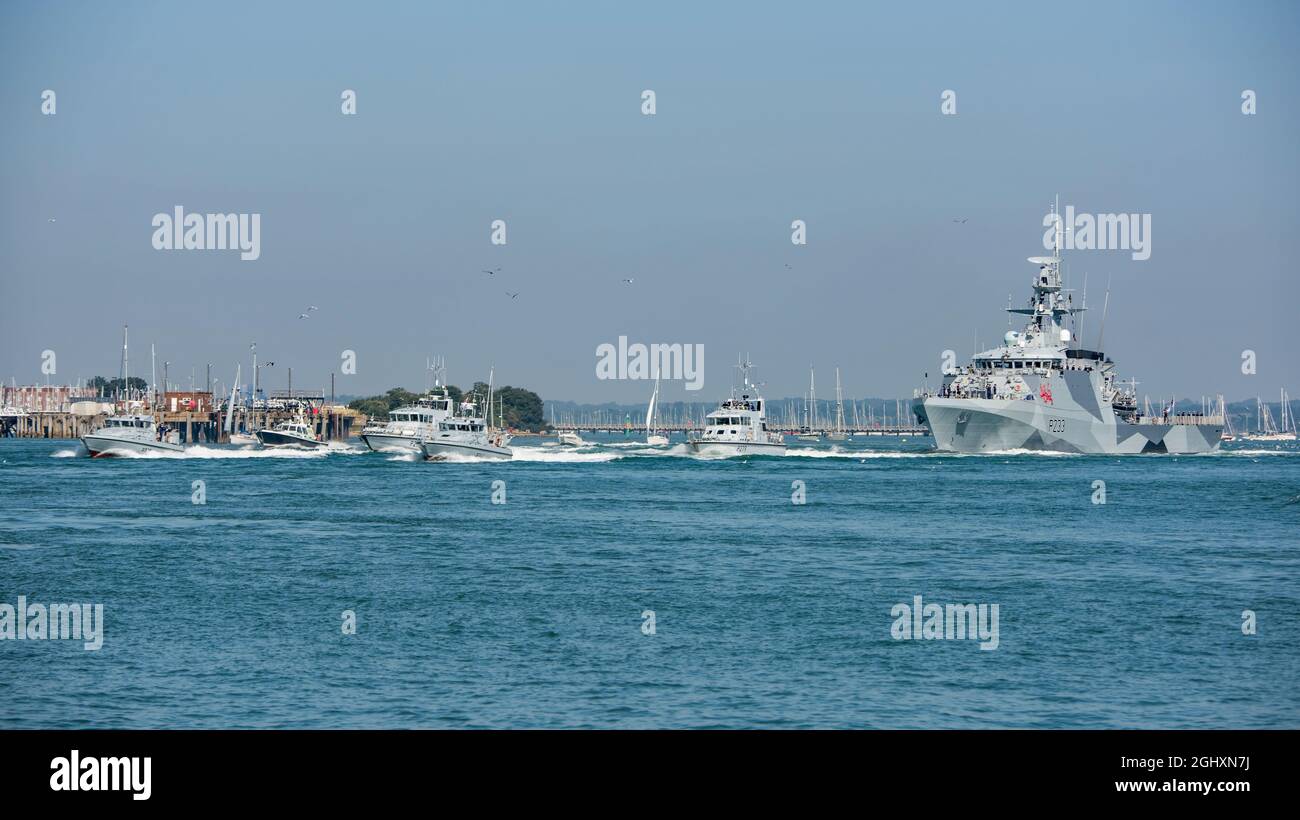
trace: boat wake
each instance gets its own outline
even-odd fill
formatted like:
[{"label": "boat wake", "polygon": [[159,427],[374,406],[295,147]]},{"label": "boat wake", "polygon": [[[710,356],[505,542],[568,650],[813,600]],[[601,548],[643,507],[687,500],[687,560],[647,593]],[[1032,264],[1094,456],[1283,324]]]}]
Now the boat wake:
[{"label": "boat wake", "polygon": [[[358,455],[368,451],[332,443],[328,447],[309,450],[303,450],[287,448],[259,449],[244,447],[227,447],[200,445],[193,445],[179,452],[154,452],[110,451],[111,457],[123,459],[153,460],[168,459],[175,460],[198,459],[228,460],[241,459],[319,459],[333,454]],[[51,458],[86,457],[85,449],[69,449],[53,452]]]},{"label": "boat wake", "polygon": [[603,447],[627,449],[636,448],[647,449],[652,447],[644,441],[624,441],[622,442],[609,442],[607,443],[601,442],[597,444]]},{"label": "boat wake", "polygon": [[[513,460],[519,462],[572,463],[587,463],[608,462],[623,458],[624,454],[613,452],[601,452],[595,448],[567,448],[563,449],[534,447],[516,447],[513,451]],[[485,461],[491,459],[475,459]]]}]

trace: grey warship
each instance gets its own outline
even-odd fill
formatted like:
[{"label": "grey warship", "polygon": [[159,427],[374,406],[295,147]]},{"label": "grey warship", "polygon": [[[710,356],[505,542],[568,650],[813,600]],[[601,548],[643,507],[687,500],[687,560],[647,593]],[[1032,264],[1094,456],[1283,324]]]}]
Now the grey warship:
[{"label": "grey warship", "polygon": [[1008,312],[1029,316],[1024,332],[1007,331],[1002,345],[976,354],[968,365],[945,374],[938,393],[920,392],[911,404],[915,416],[930,432],[939,451],[978,453],[1023,449],[1087,454],[1200,453],[1218,449],[1224,424],[1222,412],[1211,414],[1174,414],[1172,403],[1156,413],[1138,411],[1135,385],[1119,382],[1113,361],[1100,351],[1084,349],[1064,323],[1083,311],[1062,289],[1059,224],[1053,256],[1028,258],[1039,269],[1033,278],[1032,294],[1025,308],[1008,308]]}]

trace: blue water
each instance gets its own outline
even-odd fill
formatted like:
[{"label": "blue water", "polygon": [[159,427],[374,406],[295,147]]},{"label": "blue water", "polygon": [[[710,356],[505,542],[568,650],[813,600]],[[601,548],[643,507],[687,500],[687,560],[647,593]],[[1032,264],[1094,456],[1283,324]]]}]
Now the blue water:
[{"label": "blue water", "polygon": [[[707,461],[645,452],[617,435],[574,453],[520,438],[517,462],[424,464],[373,453],[263,454],[208,447],[186,457],[90,461],[64,441],[0,440],[0,602],[102,602],[106,626],[103,648],[86,652],[78,641],[0,640],[0,727],[1300,727],[1300,452],[1295,445],[1241,443],[1207,456],[938,455],[922,440],[869,439],[797,455]],[[926,602],[999,604],[999,646],[986,652],[973,640],[894,640],[891,608],[920,594]],[[206,481],[207,504],[190,503],[194,480]],[[790,503],[794,480],[806,482],[807,504]],[[342,634],[342,611],[356,612],[357,634]],[[1258,634],[1241,632],[1245,609],[1256,612]],[[505,481],[506,505],[490,503],[496,480]],[[1106,482],[1106,505],[1092,504],[1095,480]],[[655,612],[655,635],[642,634],[644,610]]]}]

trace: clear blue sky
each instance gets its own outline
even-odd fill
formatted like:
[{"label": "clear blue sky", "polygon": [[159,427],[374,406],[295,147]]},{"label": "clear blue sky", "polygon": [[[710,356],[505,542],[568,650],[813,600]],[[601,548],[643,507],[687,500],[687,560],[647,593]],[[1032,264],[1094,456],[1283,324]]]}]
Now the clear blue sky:
[{"label": "clear blue sky", "polygon": [[[344,348],[358,352],[358,375],[338,378],[340,393],[422,386],[425,355],[443,353],[458,384],[481,378],[495,361],[499,382],[528,386],[553,399],[635,401],[649,393],[645,383],[597,381],[595,348],[617,339],[704,344],[707,382],[699,394],[666,385],[665,400],[715,398],[725,392],[737,351],[749,351],[772,397],[801,394],[812,361],[827,396],[839,365],[848,395],[908,395],[947,347],[963,356],[1004,333],[1006,295],[1024,298],[1052,196],[1083,211],[1151,213],[1154,253],[1143,263],[1120,251],[1069,254],[1071,285],[1087,274],[1095,329],[1107,276],[1113,280],[1105,348],[1151,394],[1252,396],[1300,386],[1294,335],[1300,145],[1300,8],[1294,3],[703,4],[699,3],[11,3],[0,11],[0,377],[39,383],[41,350],[57,351],[60,381],[117,372],[121,324],[131,324],[134,362],[146,364],[151,340],[182,382],[209,362],[227,384],[252,341],[277,364],[274,388],[292,365],[295,386],[326,386]],[[150,218],[179,204],[190,210],[262,214],[261,259],[243,263],[235,253],[154,251]],[[509,244],[489,244],[489,222],[507,219]],[[1240,375],[1241,350],[1257,351],[1259,375]],[[342,89],[358,91],[358,115],[340,115]],[[790,244],[790,221],[808,222],[808,245]],[[1240,114],[1242,89],[1258,92],[1258,115]],[[641,116],[641,90],[656,90],[658,114]],[[957,91],[957,116],[940,115],[942,90]],[[57,91],[57,115],[42,116],[40,93]]]}]

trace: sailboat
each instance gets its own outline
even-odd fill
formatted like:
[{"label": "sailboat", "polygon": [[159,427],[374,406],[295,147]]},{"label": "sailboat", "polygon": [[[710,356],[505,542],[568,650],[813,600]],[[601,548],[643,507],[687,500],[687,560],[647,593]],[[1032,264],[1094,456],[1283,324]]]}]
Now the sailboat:
[{"label": "sailboat", "polygon": [[1275,426],[1270,409],[1257,396],[1257,417],[1260,431],[1244,438],[1253,441],[1297,441],[1297,434],[1294,416],[1289,407],[1289,400],[1285,389],[1281,389],[1280,426]]},{"label": "sailboat", "polygon": [[237,364],[237,370],[228,404],[224,429],[231,444],[242,446],[253,445],[258,443],[257,437],[251,434],[236,432],[233,428],[234,411],[237,399],[241,374],[241,365]]},{"label": "sailboat", "polygon": [[815,430],[816,418],[815,370],[810,367],[810,390],[805,399],[805,406],[804,423],[795,437],[798,441],[816,442],[820,441],[820,436]]},{"label": "sailboat", "polygon": [[1221,434],[1221,441],[1228,442],[1233,442],[1236,438],[1236,433],[1232,425],[1230,416],[1226,413],[1226,406],[1223,395],[1218,396],[1218,414],[1223,418],[1225,426],[1224,430]]},{"label": "sailboat", "polygon": [[836,418],[834,430],[827,435],[827,439],[833,441],[844,441],[848,439],[844,423],[844,412],[840,379],[839,371],[836,367]]},{"label": "sailboat", "polygon": [[1281,401],[1282,405],[1281,412],[1283,416],[1282,429],[1282,433],[1286,440],[1297,441],[1297,427],[1294,412],[1290,406],[1290,399],[1284,388],[1281,392]]},{"label": "sailboat", "polygon": [[669,438],[660,432],[656,432],[656,419],[655,414],[659,391],[660,376],[656,370],[655,385],[654,390],[650,399],[647,411],[646,422],[647,444],[651,446],[665,446],[669,444]]}]

